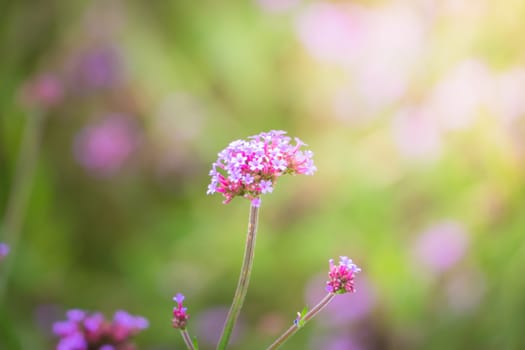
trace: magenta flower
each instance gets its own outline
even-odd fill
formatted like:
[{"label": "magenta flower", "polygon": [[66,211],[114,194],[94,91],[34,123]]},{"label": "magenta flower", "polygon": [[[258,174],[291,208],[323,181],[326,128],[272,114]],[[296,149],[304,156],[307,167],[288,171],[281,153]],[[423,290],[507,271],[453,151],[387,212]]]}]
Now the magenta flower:
[{"label": "magenta flower", "polygon": [[0,262],[4,258],[9,254],[10,248],[6,243],[0,243]]},{"label": "magenta flower", "polygon": [[94,313],[90,314],[82,310],[75,309],[67,311],[67,321],[54,322],[53,331],[60,339],[57,345],[57,350],[84,350],[93,349],[132,350],[136,349],[134,345],[131,341],[131,338],[144,329],[148,328],[148,322],[145,318],[138,316],[133,316],[124,311],[116,311],[113,321],[106,320],[101,313]]},{"label": "magenta flower", "polygon": [[299,174],[312,175],[317,170],[312,160],[313,154],[310,150],[303,151],[299,149],[305,145],[301,140],[295,138],[296,145],[291,145],[291,137],[285,136],[286,132],[272,130],[272,131],[252,136],[247,140],[238,140],[230,143],[228,147],[218,154],[218,160],[213,164],[210,172],[211,182],[208,187],[207,194],[212,194],[216,192],[222,193],[225,198],[223,203],[227,204],[236,196],[241,196],[251,200],[253,206],[260,206],[260,195],[272,192],[278,177],[285,174]]},{"label": "magenta flower", "polygon": [[[374,310],[377,305],[377,292],[371,282],[362,274],[357,274],[354,278],[354,285],[358,287],[359,293],[352,294],[352,297],[338,297],[333,299],[320,314],[316,317],[321,324],[328,328],[338,328],[353,324],[367,319]],[[308,284],[305,293],[305,299],[308,305],[315,305],[325,294],[325,290],[318,288],[326,279],[325,275],[318,275],[311,279]]]},{"label": "magenta flower", "polygon": [[326,290],[330,293],[337,294],[351,293],[355,292],[354,281],[355,274],[360,272],[361,270],[357,265],[353,264],[352,260],[345,256],[341,256],[339,264],[335,266],[333,259],[329,260],[330,267],[329,276],[329,281],[326,282],[327,284]]},{"label": "magenta flower", "polygon": [[174,328],[177,328],[183,330],[186,328],[187,320],[189,319],[189,315],[186,313],[187,309],[186,307],[183,307],[183,302],[185,298],[183,294],[179,293],[172,299],[177,303],[177,306],[173,308],[173,318],[172,323]]}]

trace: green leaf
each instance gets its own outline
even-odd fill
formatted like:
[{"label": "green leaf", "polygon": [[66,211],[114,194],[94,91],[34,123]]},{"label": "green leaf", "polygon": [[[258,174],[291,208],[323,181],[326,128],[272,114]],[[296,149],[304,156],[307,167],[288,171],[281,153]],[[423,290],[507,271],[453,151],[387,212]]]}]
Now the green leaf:
[{"label": "green leaf", "polygon": [[196,337],[193,337],[193,338],[192,342],[195,348],[195,350],[199,350],[198,342]]},{"label": "green leaf", "polygon": [[294,322],[297,327],[300,328],[303,326],[304,326],[305,322],[304,318],[308,311],[308,307],[306,306],[305,306],[302,311],[297,313],[298,316]]}]

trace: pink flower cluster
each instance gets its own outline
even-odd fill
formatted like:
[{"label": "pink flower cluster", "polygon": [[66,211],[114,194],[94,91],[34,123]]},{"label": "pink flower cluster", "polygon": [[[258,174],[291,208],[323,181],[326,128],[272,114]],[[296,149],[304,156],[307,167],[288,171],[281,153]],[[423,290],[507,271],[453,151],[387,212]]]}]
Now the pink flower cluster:
[{"label": "pink flower cluster", "polygon": [[333,259],[329,259],[330,269],[328,276],[329,276],[329,281],[327,281],[327,285],[326,290],[330,293],[338,294],[351,293],[355,292],[354,280],[355,274],[360,272],[361,270],[358,266],[353,263],[352,260],[345,256],[341,256],[339,264],[335,266]]},{"label": "pink flower cluster", "polygon": [[182,330],[186,328],[187,320],[189,319],[189,315],[186,313],[187,309],[186,307],[183,307],[184,295],[180,293],[178,293],[173,299],[177,304],[177,306],[173,308],[173,318],[172,323],[173,327],[178,329],[182,329]]},{"label": "pink flower cluster", "polygon": [[104,350],[135,350],[136,348],[130,338],[148,327],[148,322],[144,317],[130,315],[125,311],[120,310],[115,313],[112,321],[106,320],[102,314],[97,312],[91,314],[79,309],[74,309],[67,312],[67,320],[54,323],[53,328],[53,332],[61,338],[56,348],[58,350],[89,350],[93,349]]},{"label": "pink flower cluster", "polygon": [[286,174],[299,174],[312,175],[317,170],[312,160],[313,154],[310,150],[303,151],[299,149],[306,144],[295,137],[295,145],[290,144],[292,138],[285,136],[286,132],[273,130],[250,137],[246,140],[237,140],[230,143],[228,147],[218,154],[218,160],[213,164],[210,172],[211,182],[208,187],[207,194],[212,194],[216,192],[222,193],[225,198],[224,203],[228,203],[236,196],[241,196],[251,200],[254,206],[260,206],[260,195],[272,192],[276,181],[279,176]]}]

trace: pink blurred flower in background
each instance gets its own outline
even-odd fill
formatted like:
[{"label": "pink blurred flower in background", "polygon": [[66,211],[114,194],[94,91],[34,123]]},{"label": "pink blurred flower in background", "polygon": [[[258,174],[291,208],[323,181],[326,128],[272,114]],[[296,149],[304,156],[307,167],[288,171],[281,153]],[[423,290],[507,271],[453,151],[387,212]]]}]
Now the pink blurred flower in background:
[{"label": "pink blurred flower in background", "polygon": [[491,75],[485,63],[478,60],[470,59],[458,64],[445,74],[443,78],[437,83],[430,93],[425,103],[425,107],[434,117],[442,128],[452,130],[468,128],[472,124],[480,110],[491,98],[490,90],[492,83]]},{"label": "pink blurred flower in background", "polygon": [[130,119],[122,115],[115,114],[107,117],[103,120],[93,125],[86,127],[77,135],[74,146],[74,152],[76,159],[80,164],[94,175],[102,177],[111,176],[121,169],[137,148],[139,143],[138,130]]},{"label": "pink blurred flower in background", "polygon": [[434,224],[421,233],[416,239],[413,246],[413,250],[414,256],[418,263],[422,265],[426,268],[436,273],[444,272],[452,267],[460,261],[466,253],[469,243],[469,238],[465,229],[461,223],[454,221],[442,221]]},{"label": "pink blurred flower in background", "polygon": [[298,38],[311,56],[325,63],[337,64],[346,72],[343,76],[346,94],[338,93],[333,102],[334,111],[338,118],[346,119],[343,114],[373,114],[399,100],[405,93],[426,49],[427,29],[426,19],[412,7],[401,4],[393,4],[371,7],[366,7],[349,4],[320,2],[309,5],[296,18],[296,30]]},{"label": "pink blurred flower in background", "polygon": [[360,53],[359,58],[352,67],[352,73],[356,78],[355,84],[359,89],[363,98],[379,108],[384,107],[396,101],[405,94],[412,75],[416,72],[426,48],[426,27],[422,14],[416,12],[413,7],[395,3],[382,6],[375,9],[371,8],[367,11],[365,32],[366,42]]},{"label": "pink blurred flower in background", "polygon": [[395,143],[401,155],[407,158],[430,160],[438,158],[441,152],[442,142],[442,132],[435,120],[430,117],[426,111],[420,107],[412,107],[400,111],[394,118],[392,122],[392,130]]},{"label": "pink blurred flower in background", "polygon": [[61,103],[64,97],[64,88],[63,83],[59,77],[56,74],[48,72],[37,76],[25,83],[22,89],[21,98],[23,104],[27,106],[45,109],[53,107]]},{"label": "pink blurred flower in background", "polygon": [[324,2],[318,2],[310,5],[303,10],[296,20],[296,29],[299,39],[311,55],[319,60],[334,63],[343,63],[351,57],[355,56],[360,50],[363,44],[363,25],[360,13],[357,9],[353,12],[348,11],[348,6],[344,6],[339,4]]},{"label": "pink blurred flower in background", "polygon": [[[320,324],[327,327],[340,327],[353,322],[356,322],[366,317],[374,309],[376,302],[376,297],[374,289],[364,275],[358,274],[355,278],[355,284],[357,292],[350,295],[340,295],[335,298],[327,305],[323,311],[316,316]],[[305,298],[308,305],[314,305],[325,295],[325,291],[320,286],[326,278],[321,275],[313,278],[308,284],[306,289]]]},{"label": "pink blurred flower in background", "polygon": [[525,67],[517,66],[494,76],[491,97],[489,100],[489,107],[492,113],[501,120],[504,124],[508,125],[519,118],[525,116]]}]

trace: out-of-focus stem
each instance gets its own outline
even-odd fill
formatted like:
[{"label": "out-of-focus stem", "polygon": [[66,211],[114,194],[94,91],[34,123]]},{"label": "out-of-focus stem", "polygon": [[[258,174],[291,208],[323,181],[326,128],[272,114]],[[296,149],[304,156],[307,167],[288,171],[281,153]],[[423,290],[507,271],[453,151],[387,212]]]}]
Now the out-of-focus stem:
[{"label": "out-of-focus stem", "polygon": [[180,332],[186,345],[189,350],[196,350],[194,346],[193,342],[187,330],[186,329],[182,329]]},{"label": "out-of-focus stem", "polygon": [[228,314],[224,326],[219,342],[217,346],[217,350],[223,350],[227,347],[232,332],[241,310],[248,288],[253,262],[257,228],[259,209],[260,208],[252,204],[250,210],[248,229],[244,257],[236,291]]},{"label": "out-of-focus stem", "polygon": [[10,246],[10,253],[2,263],[2,273],[0,273],[0,304],[5,296],[10,272],[15,256],[28,201],[30,197],[42,134],[44,115],[38,112],[31,115],[30,114],[25,128],[10,192],[7,201],[2,230],[3,232],[1,239]]},{"label": "out-of-focus stem", "polygon": [[[325,306],[329,304],[331,300],[336,296],[332,293],[328,293],[322,300],[309,311],[306,314],[302,319],[302,324],[303,326],[310,320],[318,314]],[[294,324],[287,329],[278,339],[267,348],[267,350],[273,350],[278,348],[282,345],[293,335],[302,327],[294,323]]]}]

